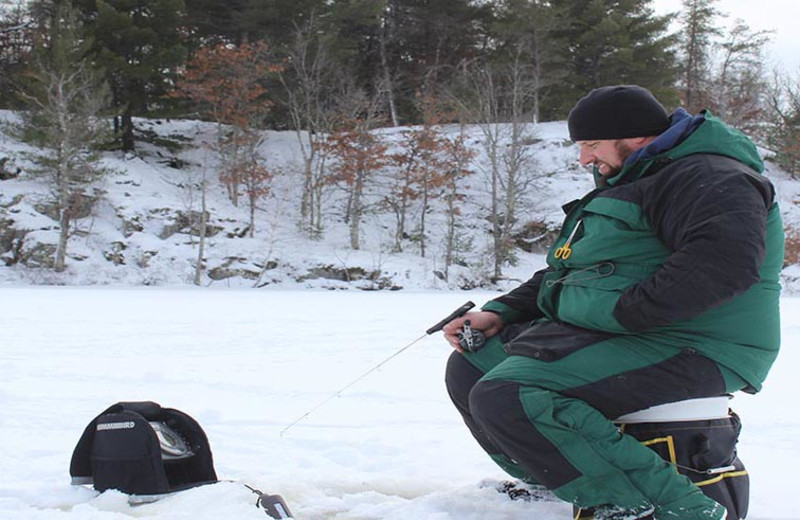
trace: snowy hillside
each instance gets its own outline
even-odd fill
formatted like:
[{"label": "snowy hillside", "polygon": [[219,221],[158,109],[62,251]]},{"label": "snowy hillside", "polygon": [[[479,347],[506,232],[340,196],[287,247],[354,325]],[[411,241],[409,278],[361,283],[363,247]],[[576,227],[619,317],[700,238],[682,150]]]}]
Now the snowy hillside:
[{"label": "snowy hillside", "polygon": [[[466,288],[490,286],[488,200],[487,166],[479,128],[469,128],[467,143],[476,153],[462,208],[462,266],[453,266],[448,281],[442,280],[445,207],[436,204],[428,217],[426,258],[420,257],[418,244],[408,240],[402,253],[390,253],[395,216],[376,207],[382,195],[375,186],[368,194],[374,209],[363,222],[360,250],[350,249],[347,224],[343,221],[345,197],[341,189],[331,189],[323,207],[327,223],[323,239],[312,241],[299,232],[301,152],[293,132],[266,132],[261,152],[268,168],[276,174],[270,195],[259,203],[253,239],[247,236],[248,211],[244,203],[234,208],[216,177],[214,155],[202,144],[214,141],[215,125],[192,121],[143,120],[136,123],[143,134],[181,144],[181,150],[141,142],[136,154],[106,153],[103,163],[114,171],[94,190],[99,199],[92,212],[80,219],[68,245],[67,271],[58,274],[47,268],[57,243],[58,229],[45,182],[32,176],[24,153],[28,147],[0,131],[0,157],[7,171],[20,171],[18,176],[0,183],[0,283],[44,285],[147,285],[170,286],[192,284],[198,254],[195,217],[201,211],[197,186],[202,175],[213,181],[209,196],[210,225],[213,230],[205,251],[203,285],[231,287],[273,286],[311,288]],[[561,205],[592,189],[591,177],[577,165],[576,148],[569,142],[564,123],[548,123],[529,127],[529,170],[537,172],[535,181],[525,194],[519,211],[518,229],[533,221],[552,233],[561,224]],[[800,223],[794,204],[800,185],[771,168],[767,173],[779,189],[786,221],[799,229]],[[505,269],[507,280],[500,289],[525,279],[543,264],[542,249],[529,253],[519,250],[519,264]],[[384,140],[396,147],[407,128],[382,129]],[[13,114],[0,111],[0,120],[13,120]],[[787,279],[800,278],[791,268]],[[444,128],[452,135],[458,129]]]}]

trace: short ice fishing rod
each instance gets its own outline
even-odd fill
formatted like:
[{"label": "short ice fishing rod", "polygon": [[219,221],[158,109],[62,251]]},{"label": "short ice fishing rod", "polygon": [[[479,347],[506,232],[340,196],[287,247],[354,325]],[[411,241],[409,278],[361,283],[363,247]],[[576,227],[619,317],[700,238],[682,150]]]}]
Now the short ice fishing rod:
[{"label": "short ice fishing rod", "polygon": [[446,325],[455,319],[462,316],[476,305],[471,301],[468,301],[445,318],[426,330],[424,334],[397,351],[337,391],[295,420],[279,432],[282,437],[288,430],[334,398],[339,396],[345,391],[415,344],[423,339],[427,336],[439,331]]}]

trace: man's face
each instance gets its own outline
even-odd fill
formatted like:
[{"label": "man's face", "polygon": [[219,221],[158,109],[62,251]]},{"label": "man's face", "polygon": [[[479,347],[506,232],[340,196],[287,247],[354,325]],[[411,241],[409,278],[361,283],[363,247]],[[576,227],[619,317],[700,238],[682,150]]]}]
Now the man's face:
[{"label": "man's face", "polygon": [[581,165],[586,166],[596,166],[598,171],[602,177],[608,179],[619,173],[626,158],[638,148],[632,146],[628,139],[622,139],[620,140],[603,140],[577,141],[580,151],[579,160]]}]

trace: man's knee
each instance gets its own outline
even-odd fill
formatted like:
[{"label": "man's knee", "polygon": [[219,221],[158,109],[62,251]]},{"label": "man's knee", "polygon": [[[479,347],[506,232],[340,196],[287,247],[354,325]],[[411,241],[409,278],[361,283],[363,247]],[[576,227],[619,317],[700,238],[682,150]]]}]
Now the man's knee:
[{"label": "man's knee", "polygon": [[519,384],[511,381],[493,380],[481,381],[474,385],[469,395],[469,406],[475,420],[489,428],[517,419],[521,408],[519,400]]},{"label": "man's knee", "polygon": [[451,399],[459,408],[468,409],[468,400],[470,392],[474,386],[483,375],[483,373],[475,367],[459,353],[454,351],[448,360],[446,368],[445,379],[446,387]]},{"label": "man's knee", "polygon": [[552,393],[546,390],[521,385],[516,382],[504,380],[481,380],[475,386],[470,394],[469,403],[474,418],[488,437],[500,448],[502,453],[525,471],[533,479],[551,489],[556,489],[582,476],[551,439],[545,436],[542,429],[548,427],[548,411],[552,409]]},{"label": "man's knee", "polygon": [[556,405],[556,394],[548,390],[534,387],[507,380],[481,380],[474,386],[469,396],[469,406],[472,414],[476,421],[484,426],[487,431],[496,431],[508,430],[527,431],[537,429],[542,425],[552,425],[555,420],[553,416]]}]

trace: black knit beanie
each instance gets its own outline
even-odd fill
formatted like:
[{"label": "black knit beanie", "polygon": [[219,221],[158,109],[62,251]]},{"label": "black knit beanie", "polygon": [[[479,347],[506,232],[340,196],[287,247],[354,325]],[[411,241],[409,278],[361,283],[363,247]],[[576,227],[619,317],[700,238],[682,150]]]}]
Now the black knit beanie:
[{"label": "black knit beanie", "polygon": [[670,126],[669,115],[663,106],[658,102],[650,91],[642,87],[634,85],[621,85],[596,88],[579,100],[568,116],[568,125],[571,141],[606,140],[653,136],[660,134]]}]

